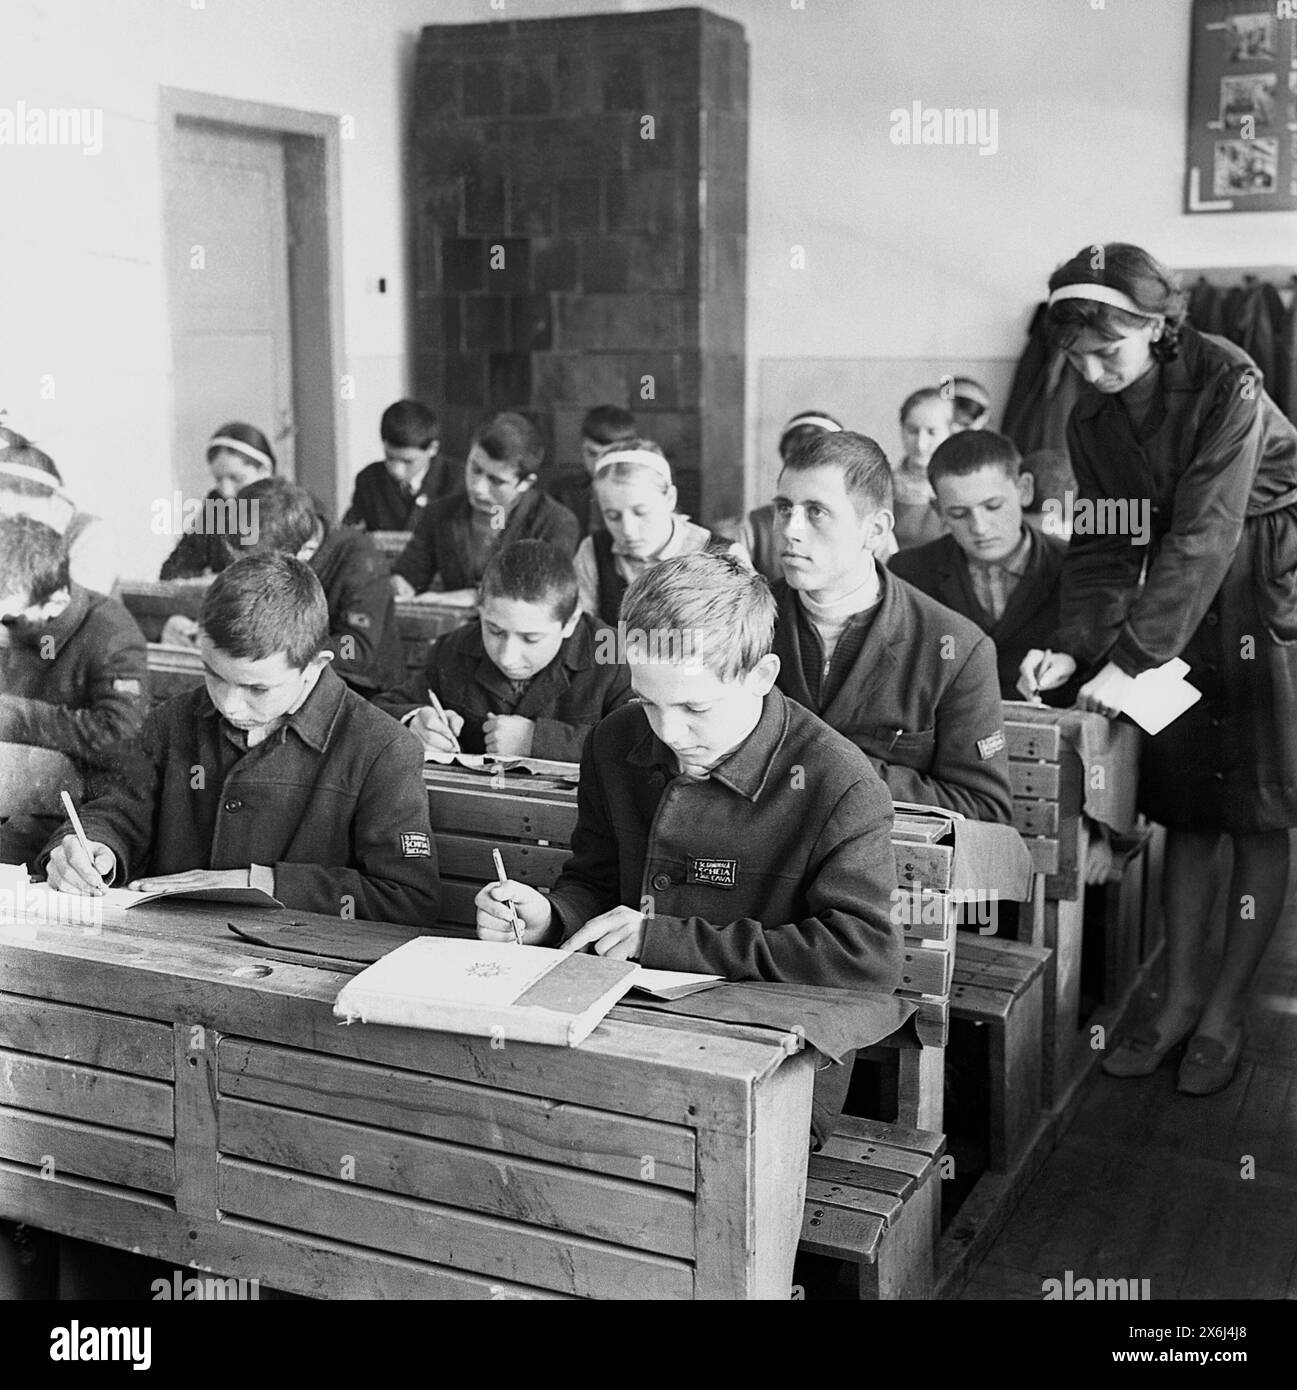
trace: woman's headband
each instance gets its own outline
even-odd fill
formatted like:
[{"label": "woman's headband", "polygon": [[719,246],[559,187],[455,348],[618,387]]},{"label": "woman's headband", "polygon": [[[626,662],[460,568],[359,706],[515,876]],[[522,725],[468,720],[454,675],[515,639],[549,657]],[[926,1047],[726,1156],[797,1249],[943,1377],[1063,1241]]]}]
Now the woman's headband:
[{"label": "woman's headband", "polygon": [[1158,316],[1140,308],[1131,297],[1119,290],[1100,284],[1086,282],[1062,286],[1052,292],[1047,303],[1051,306],[1062,300],[1073,299],[1085,299],[1105,304],[1144,318],[1157,318]]},{"label": "woman's headband", "polygon": [[669,486],[674,485],[669,463],[664,457],[649,450],[639,449],[614,449],[609,453],[600,457],[597,464],[595,477],[596,481],[606,468],[619,463],[637,465],[649,468]]},{"label": "woman's headband", "polygon": [[241,440],[227,435],[216,435],[209,440],[207,447],[208,454],[218,448],[229,450],[240,454],[252,461],[273,470],[275,466],[274,461],[268,454]]},{"label": "woman's headband", "polygon": [[843,428],[839,423],[828,417],[812,413],[804,413],[794,417],[788,421],[783,430],[781,437],[786,435],[795,429],[807,426],[815,426],[826,432],[842,432]]}]

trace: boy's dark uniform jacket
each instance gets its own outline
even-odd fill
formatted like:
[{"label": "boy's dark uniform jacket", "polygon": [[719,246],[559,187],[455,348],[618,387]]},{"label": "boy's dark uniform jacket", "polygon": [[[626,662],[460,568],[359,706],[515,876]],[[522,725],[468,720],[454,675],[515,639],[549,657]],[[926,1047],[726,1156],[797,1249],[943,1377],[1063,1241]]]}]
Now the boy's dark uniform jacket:
[{"label": "boy's dark uniform jacket", "polygon": [[[328,608],[330,633],[326,646],[335,653],[333,668],[351,687],[366,695],[399,682],[405,671],[404,652],[398,629],[387,560],[367,535],[351,527],[332,528],[321,518],[326,534],[309,563],[322,584]],[[349,642],[351,655],[344,655],[344,644]]]},{"label": "boy's dark uniform jacket", "polygon": [[425,508],[441,498],[450,495],[462,485],[463,465],[438,453],[430,462],[417,493],[412,494],[389,473],[383,459],[368,465],[356,476],[351,504],[343,518],[343,524],[373,531],[411,531]]},{"label": "boy's dark uniform jacket", "polygon": [[590,919],[622,904],[648,911],[640,960],[647,967],[721,974],[730,980],[786,982],[892,990],[900,980],[902,931],[890,916],[896,872],[891,840],[892,799],[865,757],[806,710],[773,689],[751,736],[704,780],[676,774],[674,756],[653,734],[642,706],[630,705],[606,718],[592,731],[582,762],[573,852],[549,898],[567,937]]},{"label": "boy's dark uniform jacket", "polygon": [[[567,938],[593,917],[624,903],[647,913],[639,961],[649,967],[719,974],[730,980],[802,983],[890,991],[900,982],[903,937],[890,912],[896,877],[890,796],[867,759],[808,711],[772,689],[756,727],[745,742],[704,780],[676,774],[674,756],[653,734],[641,705],[629,705],[598,724],[588,742],[582,762],[573,852],[549,898]],[[815,1074],[811,1127],[813,1148],[823,1147],[842,1108],[851,1074],[850,1057]]]},{"label": "boy's dark uniform jacket", "polygon": [[[408,581],[417,592],[424,592],[439,573],[445,591],[475,587],[481,576],[469,569],[467,559],[471,552],[472,509],[466,493],[456,493],[424,508],[409,542],[393,567],[393,572]],[[499,547],[524,539],[537,539],[549,542],[571,559],[579,541],[579,524],[573,514],[535,486],[520,496],[499,536]]]},{"label": "boy's dark uniform jacket", "polygon": [[[1010,823],[1012,802],[994,645],[976,626],[879,567],[881,602],[865,642],[837,692],[819,716],[869,756],[895,799],[951,808],[973,819]],[[797,626],[797,594],[782,581],[773,587],[779,609],[774,646],[782,664],[778,684],[785,694],[812,709],[814,705],[803,672]]]},{"label": "boy's dark uniform jacket", "polygon": [[400,688],[375,697],[375,705],[398,719],[428,703],[427,690],[432,689],[446,708],[460,713],[466,722],[458,740],[465,753],[485,752],[483,725],[488,713],[514,715],[531,719],[535,725],[530,757],[578,762],[590,730],[605,715],[627,703],[630,696],[629,672],[624,664],[599,659],[596,623],[583,612],[572,635],[564,641],[554,659],[533,678],[519,696],[485,651],[478,620],[441,637],[431,645],[425,670]]},{"label": "boy's dark uniform jacket", "polygon": [[[75,764],[88,791],[96,788],[106,766],[138,737],[148,708],[147,645],[133,618],[118,601],[73,583],[69,605],[63,613],[34,631],[11,629],[10,644],[0,648],[0,741],[48,748],[66,754]],[[5,841],[38,847],[63,817],[59,813],[46,817],[16,816],[5,828]]]},{"label": "boy's dark uniform jacket", "polygon": [[995,642],[1001,694],[1004,699],[1021,699],[1017,686],[1020,665],[1029,650],[1050,648],[1058,624],[1060,575],[1067,547],[1059,538],[1033,531],[1026,571],[1015,587],[999,620],[995,621],[978,600],[970,578],[968,562],[954,537],[947,535],[925,545],[896,555],[888,563],[889,570],[935,600],[975,623]]},{"label": "boy's dark uniform jacket", "polygon": [[[423,753],[415,736],[372,707],[326,668],[303,706],[265,742],[246,752],[238,746],[202,687],[157,706],[145,724],[141,753],[125,762],[111,791],[83,807],[81,815],[88,839],[108,844],[118,858],[117,883],[197,869],[236,869],[268,864],[274,871],[274,894],[291,907],[339,916],[350,908],[356,918],[435,927],[441,891],[422,775]],[[44,850],[38,869],[69,828],[65,823]]]}]

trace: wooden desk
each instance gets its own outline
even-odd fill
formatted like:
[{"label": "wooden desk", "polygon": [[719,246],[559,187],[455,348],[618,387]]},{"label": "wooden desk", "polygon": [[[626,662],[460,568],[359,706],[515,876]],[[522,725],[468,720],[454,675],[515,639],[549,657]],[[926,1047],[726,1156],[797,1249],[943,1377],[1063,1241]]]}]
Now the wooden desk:
[{"label": "wooden desk", "polygon": [[[195,581],[126,581],[116,585],[115,596],[126,606],[150,643],[159,643],[165,621],[175,613],[197,620],[208,583]],[[399,600],[394,604],[398,629],[403,645],[407,670],[422,670],[426,660],[428,642],[473,620],[476,616],[476,608],[442,604],[432,601]],[[150,669],[155,669],[151,652]]]},{"label": "wooden desk", "polygon": [[[310,914],[245,914],[152,905],[107,915],[101,930],[27,922],[0,926],[0,1217],[311,1296],[382,1298],[787,1298],[803,1210],[813,1062],[789,1035],[620,1007],[576,1050],[367,1025],[339,1026],[330,1004],[355,966],[253,946],[232,936],[224,922],[304,921]],[[405,940],[410,930],[357,922],[355,931]]]}]

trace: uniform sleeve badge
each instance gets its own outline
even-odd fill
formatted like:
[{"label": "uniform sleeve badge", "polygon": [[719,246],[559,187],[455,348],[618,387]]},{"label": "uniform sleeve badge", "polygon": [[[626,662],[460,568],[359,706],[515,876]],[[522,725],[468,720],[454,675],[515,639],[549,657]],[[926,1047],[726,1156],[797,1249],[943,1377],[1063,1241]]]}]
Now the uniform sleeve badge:
[{"label": "uniform sleeve badge", "polygon": [[431,848],[428,834],[421,832],[402,832],[400,836],[401,850],[402,857],[410,858],[419,857],[431,857]]},{"label": "uniform sleeve badge", "polygon": [[977,745],[979,756],[982,760],[989,760],[1004,749],[1006,745],[1004,734],[1002,730],[997,730],[993,735],[977,740]]}]

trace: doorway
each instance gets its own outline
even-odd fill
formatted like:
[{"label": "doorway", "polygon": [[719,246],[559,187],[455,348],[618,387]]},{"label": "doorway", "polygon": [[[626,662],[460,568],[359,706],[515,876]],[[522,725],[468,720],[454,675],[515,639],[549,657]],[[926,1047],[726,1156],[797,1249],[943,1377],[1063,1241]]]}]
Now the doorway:
[{"label": "doorway", "polygon": [[205,444],[219,424],[236,419],[255,425],[270,438],[281,474],[310,489],[335,516],[345,480],[340,476],[342,338],[337,118],[163,88],[161,113],[165,231],[172,348],[172,483],[187,496],[202,496],[211,485],[205,462]]}]

